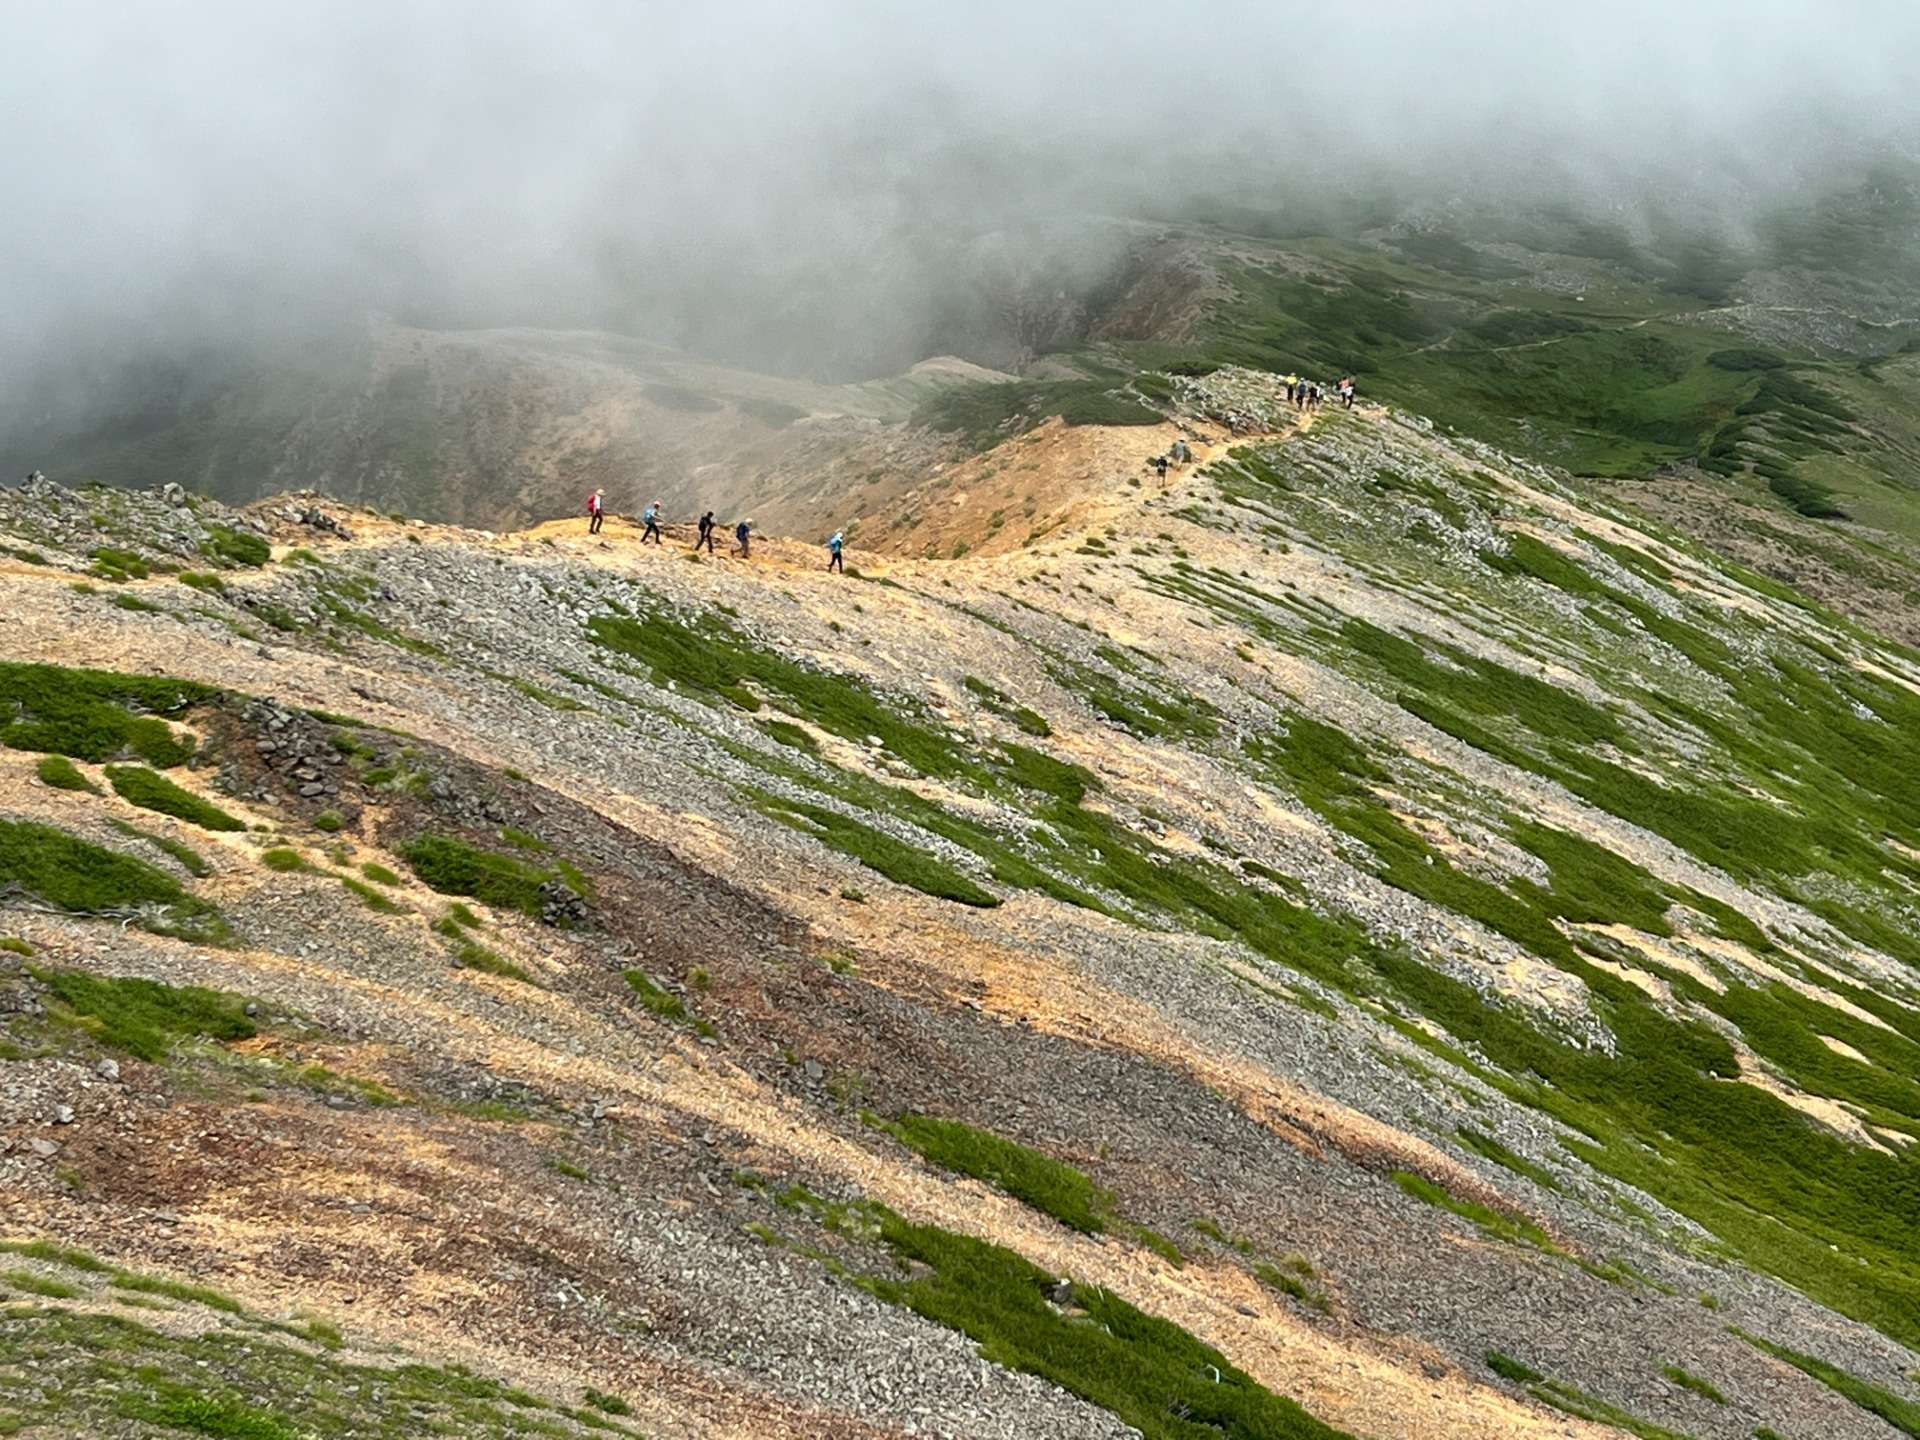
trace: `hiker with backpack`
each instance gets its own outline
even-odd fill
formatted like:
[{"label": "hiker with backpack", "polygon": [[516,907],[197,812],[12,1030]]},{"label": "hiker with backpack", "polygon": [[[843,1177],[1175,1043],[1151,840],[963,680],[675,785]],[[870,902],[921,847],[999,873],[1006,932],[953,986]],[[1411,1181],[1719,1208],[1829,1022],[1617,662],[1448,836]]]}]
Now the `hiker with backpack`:
[{"label": "hiker with backpack", "polygon": [[708,510],[701,515],[698,526],[698,536],[693,550],[697,552],[704,546],[710,554],[714,552],[714,533],[717,527],[713,510]]},{"label": "hiker with backpack", "polygon": [[844,574],[844,569],[842,552],[843,548],[843,535],[841,531],[836,530],[827,543],[827,547],[830,553],[830,557],[827,567],[828,572],[838,572]]},{"label": "hiker with backpack", "polygon": [[645,527],[640,543],[644,544],[650,536],[656,545],[662,544],[662,534],[658,522],[662,502],[656,499],[647,506],[643,512],[643,520]]},{"label": "hiker with backpack", "polygon": [[742,519],[736,526],[734,532],[735,536],[737,553],[744,558],[750,557],[750,546],[751,520]]},{"label": "hiker with backpack", "polygon": [[604,517],[603,491],[597,487],[587,498],[586,511],[590,518],[589,531],[590,535],[597,535],[601,529]]}]

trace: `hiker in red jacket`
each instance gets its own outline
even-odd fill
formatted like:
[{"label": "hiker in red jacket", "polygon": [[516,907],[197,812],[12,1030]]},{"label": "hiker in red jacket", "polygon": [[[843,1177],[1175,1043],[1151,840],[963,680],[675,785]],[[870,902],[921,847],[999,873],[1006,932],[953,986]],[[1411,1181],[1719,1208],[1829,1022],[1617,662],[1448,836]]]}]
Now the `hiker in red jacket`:
[{"label": "hiker in red jacket", "polygon": [[597,487],[587,498],[586,509],[590,518],[589,533],[596,534],[600,532],[604,517],[603,491]]}]

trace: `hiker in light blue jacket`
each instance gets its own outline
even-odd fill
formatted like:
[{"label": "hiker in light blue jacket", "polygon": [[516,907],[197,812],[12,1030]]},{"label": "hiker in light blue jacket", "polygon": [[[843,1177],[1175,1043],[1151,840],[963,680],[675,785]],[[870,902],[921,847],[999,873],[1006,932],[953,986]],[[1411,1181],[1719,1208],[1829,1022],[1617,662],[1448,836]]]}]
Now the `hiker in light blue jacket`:
[{"label": "hiker in light blue jacket", "polygon": [[843,557],[843,533],[837,530],[827,542],[827,547],[830,553],[830,557],[827,568],[829,572],[837,571],[844,574]]}]

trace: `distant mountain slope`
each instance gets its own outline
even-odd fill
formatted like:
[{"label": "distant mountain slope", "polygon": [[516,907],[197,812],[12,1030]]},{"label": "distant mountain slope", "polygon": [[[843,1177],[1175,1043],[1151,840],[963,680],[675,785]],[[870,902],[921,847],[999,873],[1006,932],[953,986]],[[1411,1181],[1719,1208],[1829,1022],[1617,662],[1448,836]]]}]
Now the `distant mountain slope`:
[{"label": "distant mountain slope", "polygon": [[[1318,228],[1257,210],[1213,206],[1212,223],[1085,221],[1050,234],[1038,260],[999,237],[954,238],[953,263],[974,281],[965,306],[926,319],[920,365],[860,384],[825,384],[722,365],[636,339],[588,331],[436,330],[388,325],[272,361],[222,354],[182,355],[16,400],[0,422],[0,454],[15,469],[136,486],[176,481],[235,500],[307,486],[384,509],[499,528],[575,511],[588,488],[606,486],[617,509],[660,497],[676,515],[714,509],[798,532],[834,525],[904,494],[933,470],[1055,416],[1110,424],[1117,409],[1167,411],[1171,378],[1226,364],[1359,380],[1363,393],[1411,408],[1458,432],[1579,473],[1631,479],[1695,465],[1741,492],[1764,490],[1808,517],[1853,517],[1892,533],[1920,533],[1920,383],[1916,185],[1908,173],[1883,166],[1733,236],[1653,210],[1629,223],[1559,207],[1442,207]],[[733,316],[720,339],[737,351],[750,326]],[[844,374],[847,336],[831,352]]]},{"label": "distant mountain slope", "polygon": [[951,359],[932,360],[895,379],[833,387],[727,369],[607,334],[523,330],[443,332],[380,325],[361,344],[327,347],[305,369],[278,366],[235,378],[207,393],[152,394],[117,420],[51,448],[40,468],[133,487],[177,482],[238,502],[286,488],[313,488],[379,508],[497,528],[578,509],[587,489],[606,487],[612,507],[637,512],[646,499],[664,498],[679,511],[697,503],[736,513],[766,471],[797,450],[826,455],[860,451],[878,429],[904,419],[914,405],[946,385],[998,379],[994,372]]}]

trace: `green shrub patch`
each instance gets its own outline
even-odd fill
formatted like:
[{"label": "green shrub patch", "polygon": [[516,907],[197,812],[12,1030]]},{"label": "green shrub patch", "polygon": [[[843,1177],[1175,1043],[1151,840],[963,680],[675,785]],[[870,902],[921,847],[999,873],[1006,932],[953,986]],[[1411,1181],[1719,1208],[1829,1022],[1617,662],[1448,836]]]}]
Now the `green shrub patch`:
[{"label": "green shrub patch", "polygon": [[465,968],[531,985],[537,984],[533,976],[522,967],[506,959],[494,951],[468,938],[462,937],[457,940],[455,953],[458,963]]},{"label": "green shrub patch", "polygon": [[265,565],[271,557],[271,547],[265,539],[255,534],[222,525],[207,526],[207,538],[202,544],[202,550],[225,565],[245,567],[259,567]]},{"label": "green shrub patch", "polygon": [[636,969],[622,971],[623,977],[644,1008],[657,1017],[668,1022],[687,1026],[704,1036],[712,1037],[716,1033],[709,1023],[692,1013],[680,997],[662,987],[643,971]]},{"label": "green shrub patch", "polygon": [[1545,1379],[1544,1375],[1526,1364],[1496,1350],[1489,1350],[1484,1357],[1489,1369],[1503,1378],[1522,1384],[1537,1382]]},{"label": "green shrub patch", "polygon": [[51,905],[75,913],[144,913],[147,929],[210,941],[224,937],[225,929],[213,907],[187,894],[174,878],[153,865],[82,840],[52,826],[24,821],[0,821],[0,886],[13,885]]},{"label": "green shrub patch", "polygon": [[909,1112],[884,1125],[888,1132],[934,1164],[985,1181],[1081,1233],[1098,1234],[1112,1228],[1113,1197],[1096,1185],[1084,1172],[1021,1144],[964,1123]]},{"label": "green shrub patch", "polygon": [[242,998],[196,986],[181,987],[145,979],[101,977],[75,970],[37,970],[33,972],[64,1011],[102,1044],[152,1063],[163,1060],[177,1040],[196,1037],[225,1041],[251,1038],[257,1027],[245,1014]]},{"label": "green shrub patch", "polygon": [[109,822],[116,830],[130,838],[141,840],[152,845],[173,859],[195,878],[205,878],[213,873],[212,866],[197,852],[190,847],[174,839],[135,827],[114,817]]},{"label": "green shrub patch", "polygon": [[1699,1395],[1718,1405],[1724,1405],[1728,1403],[1724,1394],[1708,1380],[1691,1372],[1676,1364],[1666,1364],[1661,1367],[1661,1374],[1671,1383],[1683,1389]]},{"label": "green shrub patch", "polygon": [[[1049,1381],[1120,1418],[1150,1440],[1345,1440],[1344,1434],[1317,1420],[1295,1402],[1267,1390],[1181,1327],[1142,1312],[1101,1287],[1070,1284],[1065,1305],[1054,1303],[1059,1281],[1010,1250],[932,1226],[915,1225],[878,1203],[835,1205],[794,1186],[773,1197],[784,1209],[810,1215],[825,1227],[883,1247],[898,1267],[890,1274],[855,1278],[876,1295],[971,1337],[990,1360]],[[917,1278],[899,1279],[899,1270],[916,1270]]]},{"label": "green shrub patch", "polygon": [[101,790],[63,754],[47,754],[36,763],[36,774],[41,782],[55,789],[99,795]]},{"label": "green shrub patch", "polygon": [[1908,1436],[1920,1438],[1920,1404],[1903,1398],[1816,1357],[1774,1343],[1733,1326],[1733,1333],[1762,1351],[1799,1369],[1844,1397],[1858,1407],[1878,1417]]},{"label": "green shrub patch", "polygon": [[691,698],[753,711],[768,699],[827,732],[860,746],[877,737],[885,749],[922,773],[942,777],[980,776],[963,745],[919,718],[918,706],[885,702],[857,678],[815,669],[757,645],[717,615],[707,614],[687,623],[661,608],[638,620],[615,615],[595,616],[588,625],[591,638],[602,647],[646,664],[657,684],[670,682]]},{"label": "green shrub patch", "polygon": [[935,856],[826,807],[785,799],[765,791],[754,796],[764,811],[778,821],[815,838],[828,847],[853,858],[890,880],[934,897],[980,908],[998,906],[999,898]]},{"label": "green shrub patch", "polygon": [[518,856],[489,851],[452,836],[427,833],[406,842],[396,850],[422,882],[439,893],[470,897],[538,919],[544,907],[539,887],[550,882],[562,883],[578,893],[585,893],[585,880],[567,865],[540,867]]},{"label": "green shrub patch", "polygon": [[165,769],[179,764],[192,754],[193,744],[179,740],[159,716],[176,714],[217,697],[214,689],[189,682],[46,665],[0,662],[0,742],[15,749],[56,753],[96,764],[129,753]]},{"label": "green shrub patch", "polygon": [[[386,1356],[364,1366],[342,1359],[337,1328],[323,1320],[273,1327],[241,1314],[231,1298],[203,1288],[115,1271],[114,1290],[211,1308],[224,1322],[150,1328],[108,1313],[54,1304],[9,1307],[4,1322],[8,1351],[32,1361],[0,1372],[0,1433],[214,1437],[214,1440],[412,1440],[413,1436],[461,1436],[461,1440],[615,1436],[615,1440],[639,1440],[639,1432],[609,1416],[625,1412],[575,1409],[457,1367],[439,1367]],[[36,1381],[36,1375],[58,1372],[58,1387]],[[271,1327],[300,1339],[266,1334]]]},{"label": "green shrub patch", "polygon": [[156,771],[140,766],[108,766],[104,774],[117,795],[138,807],[178,818],[212,831],[240,831],[246,828],[245,823],[191,792],[184,789]]}]

